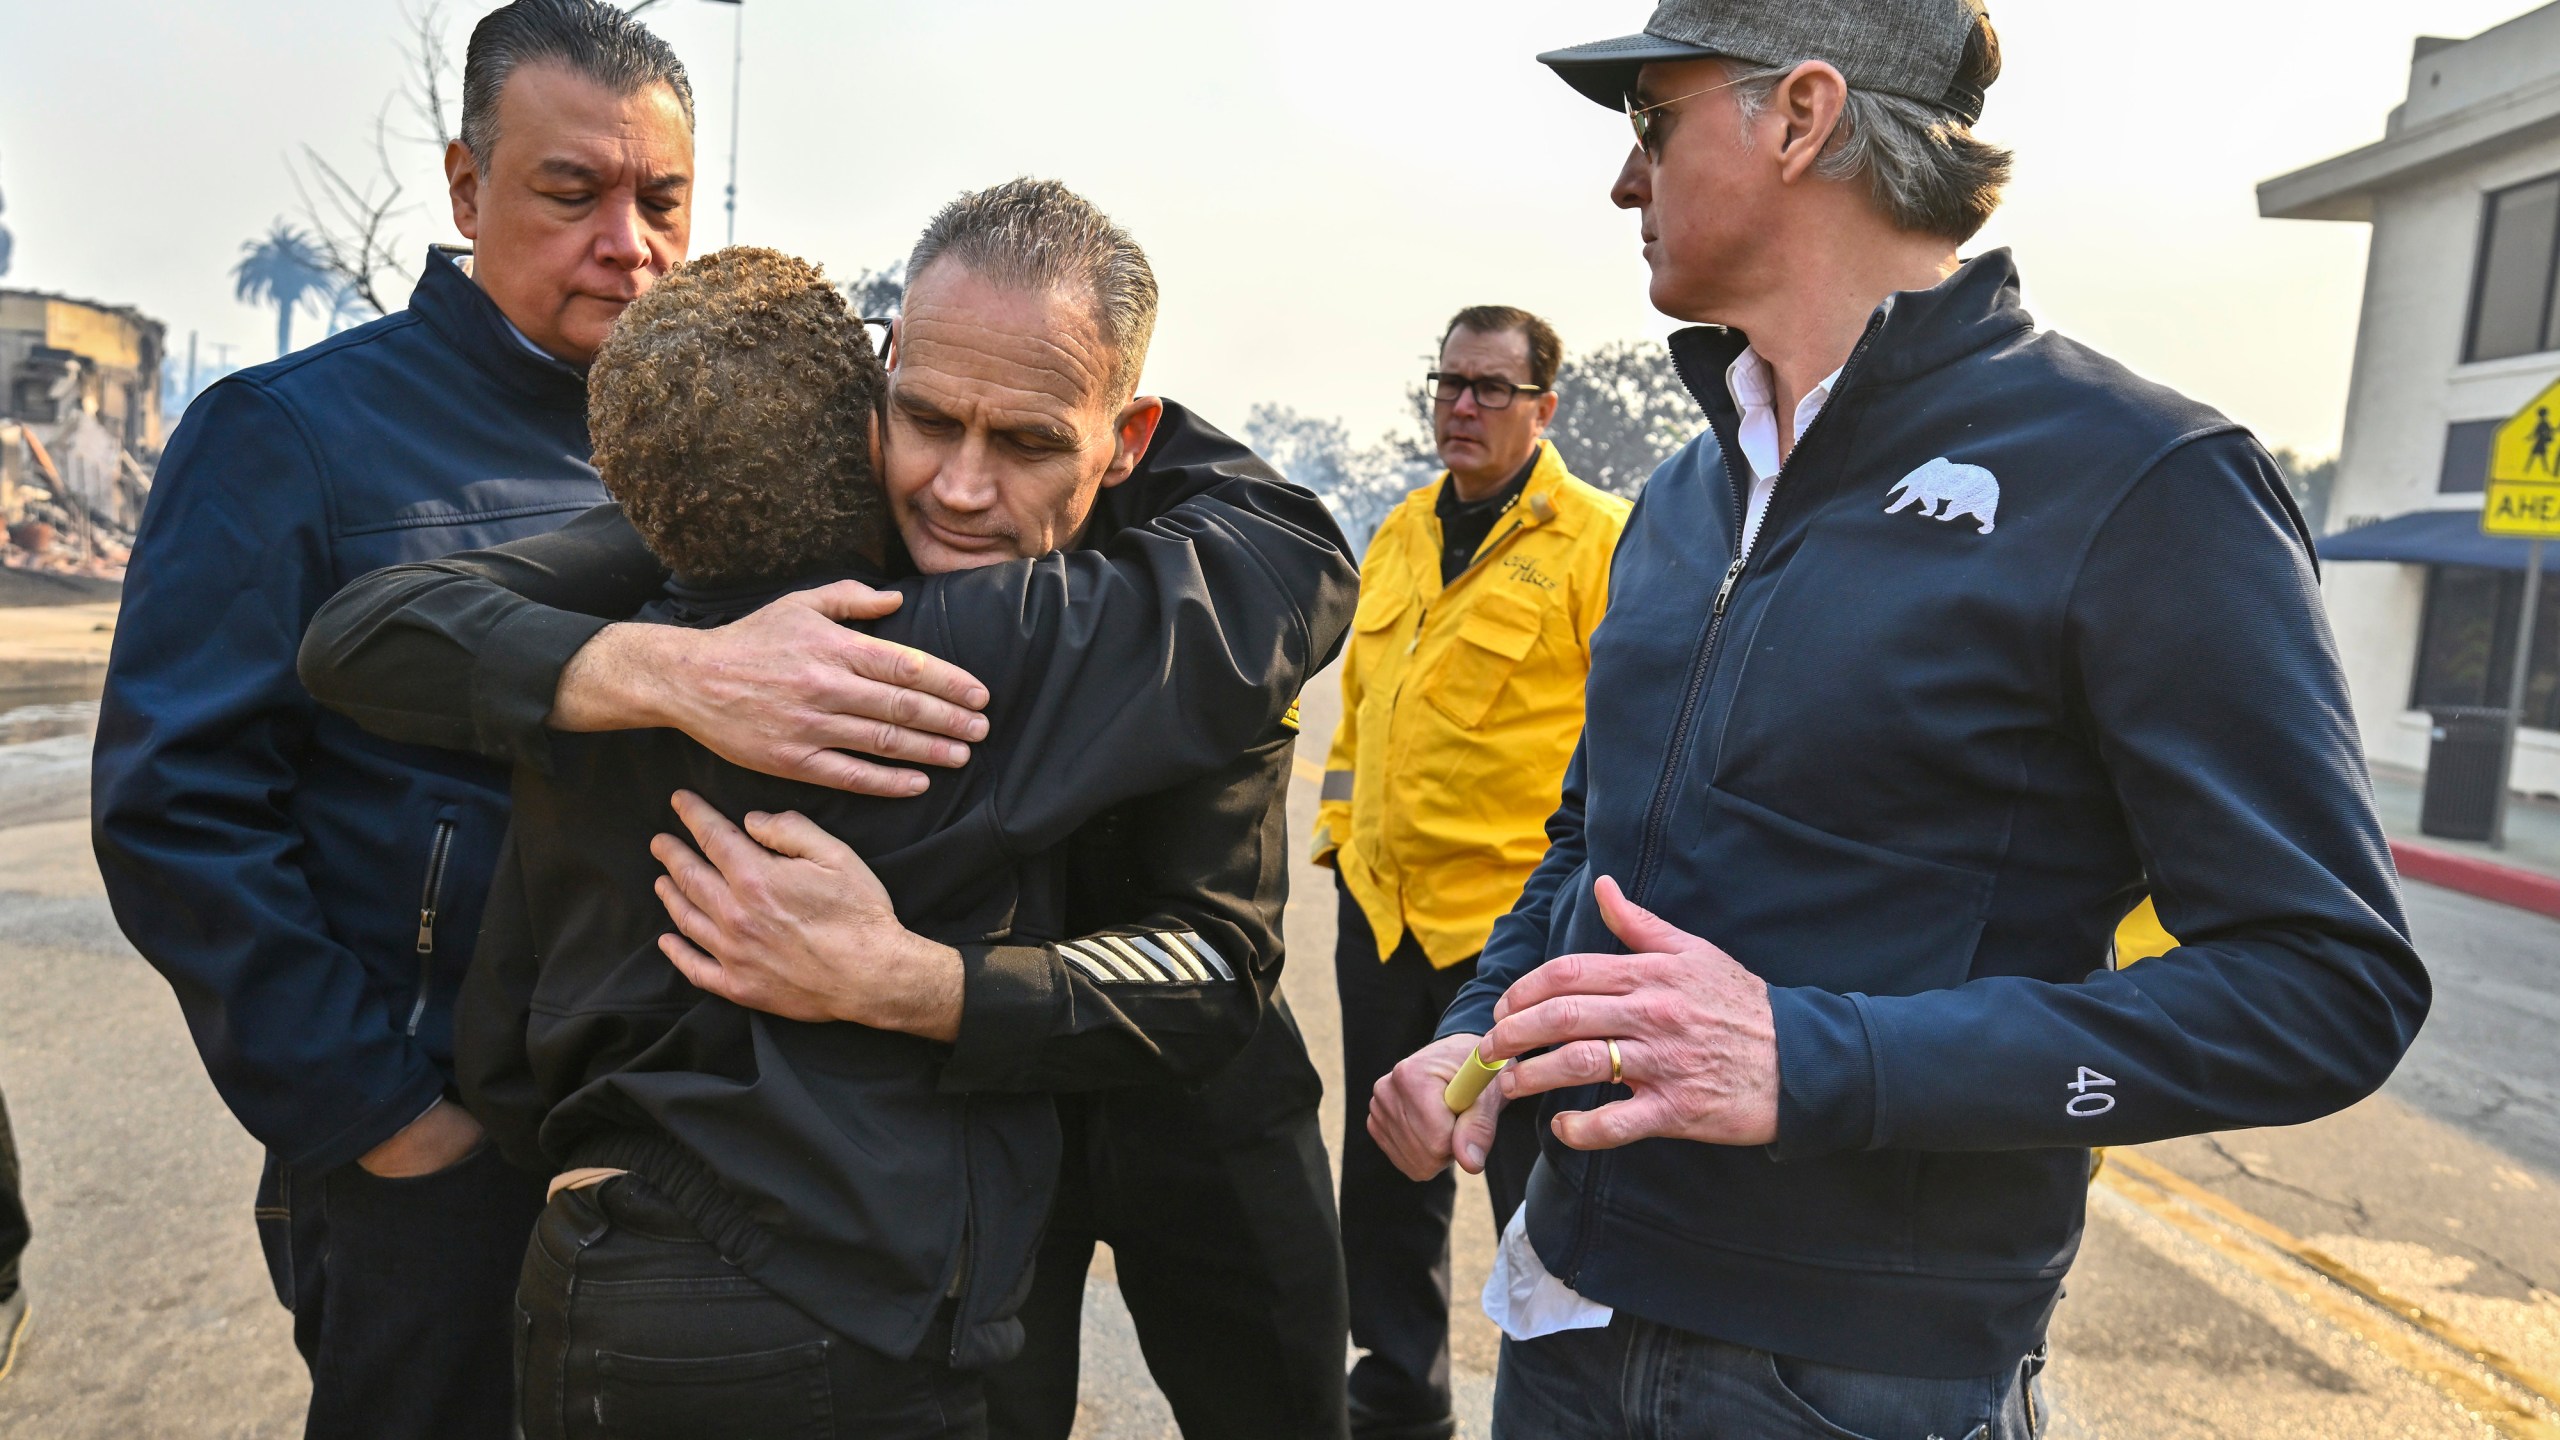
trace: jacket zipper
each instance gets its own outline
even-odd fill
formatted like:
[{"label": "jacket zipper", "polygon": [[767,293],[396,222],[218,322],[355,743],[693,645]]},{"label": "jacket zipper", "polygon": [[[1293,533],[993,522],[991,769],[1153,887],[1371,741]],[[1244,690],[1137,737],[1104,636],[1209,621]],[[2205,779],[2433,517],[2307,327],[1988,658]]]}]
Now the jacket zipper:
[{"label": "jacket zipper", "polygon": [[[1733,467],[1740,452],[1718,431],[1719,449],[1724,452],[1737,553],[1719,584],[1706,631],[1693,658],[1686,691],[1642,832],[1635,882],[1628,896],[1640,905],[1646,904],[1660,865],[1662,840],[1672,793],[1718,647],[1731,599],[1759,544],[1741,551],[1747,517],[1746,487],[1737,484]],[[1595,1154],[1588,1169],[1564,1278],[1568,1285],[1579,1283],[1596,1215],[1605,1203],[1614,1151]],[[1779,488],[1787,471],[1830,418],[1881,324],[1882,315],[1873,316],[1843,368],[1831,397],[1781,465],[1756,542],[1767,538]]]},{"label": "jacket zipper", "polygon": [[[1714,601],[1708,628],[1693,659],[1686,691],[1666,753],[1665,763],[1647,813],[1630,900],[1645,905],[1659,868],[1667,813],[1707,679],[1711,673],[1730,601],[1759,544],[1741,551],[1747,519],[1746,491],[1733,467],[1737,458],[1746,470],[1749,463],[1735,448],[1725,452],[1729,494],[1732,504],[1737,555],[1725,572]],[[1882,323],[1882,313],[1873,316],[1845,365],[1829,400],[1793,448],[1772,482],[1770,497],[1757,541],[1765,538],[1783,478],[1815,434],[1822,431]],[[1718,433],[1720,451],[1726,448],[1725,436]]]},{"label": "jacket zipper", "polygon": [[436,826],[423,882],[415,949],[420,958],[418,991],[406,1028],[409,1036],[416,1036],[425,1017],[432,983],[436,925],[450,849],[456,826],[452,819],[440,819]]}]

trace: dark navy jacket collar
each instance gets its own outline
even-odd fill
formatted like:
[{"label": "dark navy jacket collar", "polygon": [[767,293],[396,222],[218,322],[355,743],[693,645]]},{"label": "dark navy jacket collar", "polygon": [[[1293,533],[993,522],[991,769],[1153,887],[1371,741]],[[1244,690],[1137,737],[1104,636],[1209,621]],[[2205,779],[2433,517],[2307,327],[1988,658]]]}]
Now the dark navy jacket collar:
[{"label": "dark navy jacket collar", "polygon": [[[1829,403],[1837,406],[1847,388],[1909,380],[1936,370],[2033,328],[2033,320],[2022,305],[2020,281],[2011,253],[2003,247],[1973,258],[1933,289],[1892,293],[1882,302]],[[1750,340],[1741,330],[1719,326],[1697,326],[1674,333],[1669,343],[1676,367],[1694,398],[1712,419],[1729,423],[1737,417],[1723,377]]]},{"label": "dark navy jacket collar", "polygon": [[531,349],[490,297],[455,263],[471,253],[459,247],[431,246],[427,263],[409,302],[411,309],[468,360],[510,392],[540,406],[584,413],[586,406],[586,378],[580,369]]}]

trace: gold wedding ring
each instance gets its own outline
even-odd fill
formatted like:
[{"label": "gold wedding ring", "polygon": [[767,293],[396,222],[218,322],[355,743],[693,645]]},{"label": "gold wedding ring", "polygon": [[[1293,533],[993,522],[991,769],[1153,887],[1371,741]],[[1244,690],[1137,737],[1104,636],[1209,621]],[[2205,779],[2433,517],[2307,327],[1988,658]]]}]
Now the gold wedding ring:
[{"label": "gold wedding ring", "polygon": [[1444,1103],[1453,1114],[1464,1114],[1469,1111],[1496,1074],[1507,1065],[1508,1061],[1488,1064],[1482,1058],[1480,1049],[1472,1050],[1467,1060],[1453,1076],[1444,1091]]},{"label": "gold wedding ring", "polygon": [[1610,1070],[1609,1083],[1613,1085],[1623,1084],[1623,1065],[1619,1042],[1615,1039],[1610,1039],[1606,1042],[1610,1061]]}]

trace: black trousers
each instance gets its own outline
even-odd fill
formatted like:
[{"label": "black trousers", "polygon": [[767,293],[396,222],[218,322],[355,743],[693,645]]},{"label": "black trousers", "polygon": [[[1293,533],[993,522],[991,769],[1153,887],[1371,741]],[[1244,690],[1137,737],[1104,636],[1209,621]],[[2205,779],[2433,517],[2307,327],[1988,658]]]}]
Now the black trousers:
[{"label": "black trousers", "polygon": [[31,1233],[21,1191],[20,1169],[4,1097],[0,1095],[0,1302],[15,1294],[19,1286],[19,1264]]},{"label": "black trousers", "polygon": [[891,1357],[834,1333],[731,1266],[676,1207],[638,1176],[621,1176],[587,1190],[565,1191],[548,1204],[523,1255],[517,1310],[523,1440],[976,1440],[986,1435],[978,1377],[948,1367],[948,1319],[913,1360]]},{"label": "black trousers", "polygon": [[1097,1240],[1107,1244],[1150,1371],[1188,1440],[1325,1440],[1346,1435],[1344,1384],[1346,1313],[1342,1254],[1318,1116],[1321,1088],[1293,1019],[1276,1004],[1257,1036],[1227,1069],[1206,1085],[1144,1087],[1059,1097],[1067,1156],[1024,1319],[1026,1351],[987,1375],[991,1434],[1001,1440],[1067,1440],[1075,1421],[1085,1278]]},{"label": "black trousers", "polygon": [[[1352,1344],[1365,1351],[1347,1382],[1356,1433],[1364,1437],[1446,1437],[1453,1423],[1450,1381],[1451,1230],[1457,1188],[1454,1173],[1417,1183],[1402,1175],[1368,1134],[1366,1121],[1373,1085],[1398,1063],[1430,1042],[1444,1012],[1477,969],[1474,957],[1436,971],[1410,932],[1382,964],[1370,924],[1337,877],[1339,897],[1336,968],[1342,1015],[1345,1125],[1341,1205],[1342,1239],[1348,1267]],[[1523,1201],[1529,1173],[1538,1154],[1535,1105],[1505,1108],[1485,1173],[1499,1231]]]},{"label": "black trousers", "polygon": [[321,1172],[289,1167],[270,1154],[256,1204],[261,1239],[279,1299],[293,1312],[295,1340],[314,1382],[305,1433],[309,1440],[504,1440],[512,1431],[510,1318],[517,1270],[542,1199],[544,1179],[516,1170],[487,1146],[441,1173],[383,1180],[352,1164]]}]

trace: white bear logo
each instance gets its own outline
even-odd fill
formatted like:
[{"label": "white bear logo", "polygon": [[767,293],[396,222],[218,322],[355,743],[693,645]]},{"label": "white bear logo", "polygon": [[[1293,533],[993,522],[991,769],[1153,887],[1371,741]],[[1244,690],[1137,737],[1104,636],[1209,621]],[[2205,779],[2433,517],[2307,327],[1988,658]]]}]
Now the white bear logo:
[{"label": "white bear logo", "polygon": [[1910,473],[1888,493],[1901,495],[1885,512],[1893,515],[1917,503],[1920,515],[1945,522],[1966,515],[1980,522],[1978,534],[1993,534],[2000,495],[2000,487],[1992,471],[1978,466],[1956,463],[1940,456]]}]

